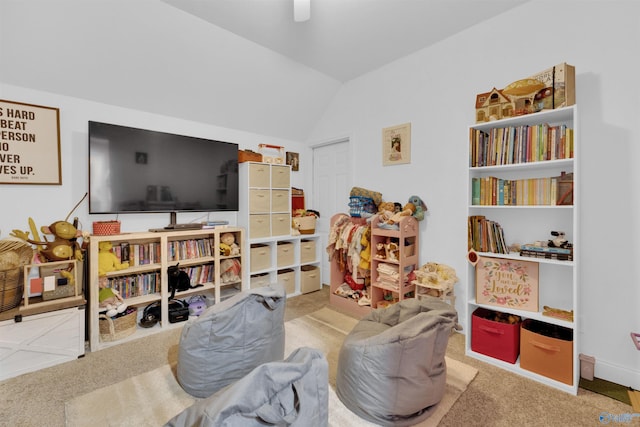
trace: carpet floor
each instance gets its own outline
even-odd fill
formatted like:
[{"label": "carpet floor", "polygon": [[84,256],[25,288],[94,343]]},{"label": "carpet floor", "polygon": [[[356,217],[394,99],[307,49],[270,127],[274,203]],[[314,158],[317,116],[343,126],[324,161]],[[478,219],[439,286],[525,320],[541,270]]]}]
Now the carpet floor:
[{"label": "carpet floor", "polygon": [[[163,424],[176,414],[196,401],[178,385],[175,375],[175,365],[168,364],[151,371],[99,389],[70,400],[65,405],[67,427],[94,426],[157,426]],[[285,322],[286,337],[285,356],[295,349],[303,346],[317,348],[323,352],[329,363],[329,408],[330,426],[340,427],[353,426],[374,426],[355,415],[342,404],[334,392],[338,354],[342,341],[358,320],[325,308],[308,315]],[[441,420],[477,374],[477,370],[463,363],[447,358],[447,386],[445,395],[434,414],[419,426],[437,426]],[[106,401],[111,402],[108,406],[101,404]]]}]

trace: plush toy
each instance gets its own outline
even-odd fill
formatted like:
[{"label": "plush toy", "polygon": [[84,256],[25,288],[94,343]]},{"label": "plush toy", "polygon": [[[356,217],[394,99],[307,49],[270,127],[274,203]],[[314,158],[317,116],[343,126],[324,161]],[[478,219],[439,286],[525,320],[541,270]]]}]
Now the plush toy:
[{"label": "plush toy", "polygon": [[394,210],[394,203],[392,202],[381,202],[378,206],[378,212],[381,213],[385,212],[386,211],[393,212]]},{"label": "plush toy", "polygon": [[398,261],[399,259],[399,247],[397,242],[390,239],[389,240],[386,245],[386,255],[389,260],[394,261]]},{"label": "plush toy", "polygon": [[409,203],[413,204],[415,208],[413,215],[418,221],[422,221],[424,219],[424,215],[425,213],[428,209],[426,205],[422,200],[421,198],[415,195],[412,195],[409,199]]},{"label": "plush toy", "polygon": [[371,253],[370,240],[371,234],[370,229],[368,226],[363,233],[360,241],[362,249],[360,253],[360,261],[358,267],[361,276],[366,277],[367,272],[370,270]]},{"label": "plush toy", "polygon": [[221,274],[220,277],[222,282],[225,283],[237,282],[241,281],[240,272],[241,274],[241,266],[237,259],[233,258],[229,258],[222,261],[220,265]]},{"label": "plush toy", "polygon": [[98,250],[98,276],[104,276],[107,272],[114,271],[124,269],[129,267],[129,262],[121,262],[118,258],[112,251],[112,243],[109,241],[104,241],[99,243]]},{"label": "plush toy", "polygon": [[416,209],[412,203],[407,203],[400,212],[394,213],[390,216],[388,214],[383,216],[383,219],[386,225],[394,225],[399,223],[403,216],[412,216]]},{"label": "plush toy", "polygon": [[117,290],[107,287],[108,283],[108,280],[106,276],[99,277],[99,291],[98,295],[99,303],[99,310],[102,312],[106,312],[106,315],[110,317],[116,316],[117,314],[122,313],[127,309],[127,305]]},{"label": "plush toy", "polygon": [[376,253],[375,258],[378,259],[384,259],[386,258],[386,254],[385,245],[383,242],[378,242],[376,245]]},{"label": "plush toy", "polygon": [[239,255],[240,251],[239,246],[235,242],[235,237],[233,233],[223,233],[220,237],[221,242],[220,245],[220,251],[221,255],[226,256],[232,256]]}]

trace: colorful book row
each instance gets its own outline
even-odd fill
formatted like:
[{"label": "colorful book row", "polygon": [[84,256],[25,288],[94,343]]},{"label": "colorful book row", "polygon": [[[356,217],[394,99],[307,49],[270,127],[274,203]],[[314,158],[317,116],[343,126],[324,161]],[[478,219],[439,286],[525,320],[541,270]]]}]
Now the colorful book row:
[{"label": "colorful book row", "polygon": [[191,285],[194,286],[198,284],[203,284],[210,283],[214,282],[214,278],[215,270],[214,264],[206,264],[181,269],[189,275]]},{"label": "colorful book row", "polygon": [[149,273],[139,274],[135,275],[121,276],[108,279],[108,287],[117,290],[123,298],[128,298],[156,293],[160,292],[160,272],[151,272]]},{"label": "colorful book row", "polygon": [[160,243],[156,242],[152,242],[143,244],[124,242],[118,245],[114,245],[112,250],[121,262],[129,262],[130,266],[146,265],[149,264],[160,263]]},{"label": "colorful book row", "polygon": [[169,261],[177,261],[185,259],[191,259],[214,256],[213,250],[214,244],[214,238],[205,238],[203,239],[194,239],[174,241],[168,242],[168,248],[167,255]]},{"label": "colorful book row", "polygon": [[572,197],[573,175],[564,173],[560,176],[552,177],[509,180],[492,176],[482,177],[473,177],[471,185],[472,189],[472,205],[488,205],[492,206],[515,205],[519,206],[526,205],[563,205],[572,204],[572,198],[568,198],[568,191]]},{"label": "colorful book row", "polygon": [[565,125],[551,126],[547,124],[526,125],[492,129],[488,132],[478,129],[470,128],[470,167],[477,167],[503,165],[573,158],[573,130]]},{"label": "colorful book row", "polygon": [[[121,262],[128,261],[130,266],[135,266],[160,263],[160,242],[140,243],[142,244],[134,243],[124,242],[119,245],[114,245],[112,250]],[[204,257],[210,257],[214,255],[213,251],[214,241],[213,237],[203,239],[193,239],[168,242],[168,261],[177,261],[185,259],[194,259]]]}]

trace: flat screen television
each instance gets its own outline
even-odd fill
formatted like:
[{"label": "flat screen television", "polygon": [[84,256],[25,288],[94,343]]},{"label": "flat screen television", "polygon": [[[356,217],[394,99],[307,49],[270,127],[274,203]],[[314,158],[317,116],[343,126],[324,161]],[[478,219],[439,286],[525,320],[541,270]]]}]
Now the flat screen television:
[{"label": "flat screen television", "polygon": [[89,151],[89,210],[90,214],[171,212],[171,222],[175,224],[175,213],[189,211],[214,212],[238,210],[238,145],[234,143],[173,134],[99,122],[89,121],[88,137]]}]

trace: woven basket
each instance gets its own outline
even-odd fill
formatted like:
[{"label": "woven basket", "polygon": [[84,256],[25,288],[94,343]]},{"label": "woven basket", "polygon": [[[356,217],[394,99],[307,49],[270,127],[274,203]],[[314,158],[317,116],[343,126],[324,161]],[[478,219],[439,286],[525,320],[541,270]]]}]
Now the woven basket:
[{"label": "woven basket", "polygon": [[112,318],[104,314],[99,314],[99,324],[100,342],[109,342],[119,340],[132,334],[136,331],[137,315],[137,308],[127,310],[133,310],[123,316]]},{"label": "woven basket", "polygon": [[301,217],[295,217],[294,219],[299,227],[299,232],[302,234],[314,234],[315,232],[316,220],[316,216],[305,216]]},{"label": "woven basket", "polygon": [[111,221],[93,221],[93,234],[99,236],[120,234],[121,226],[120,221],[115,220]]},{"label": "woven basket", "polygon": [[22,268],[16,268],[10,270],[0,271],[0,312],[6,311],[14,308],[19,305],[22,299],[24,290],[23,283],[23,275]]},{"label": "woven basket", "polygon": [[33,257],[33,250],[31,246],[22,240],[4,239],[0,241],[0,312],[10,310],[18,306],[22,299],[24,290],[23,275],[23,266],[30,263]]}]

